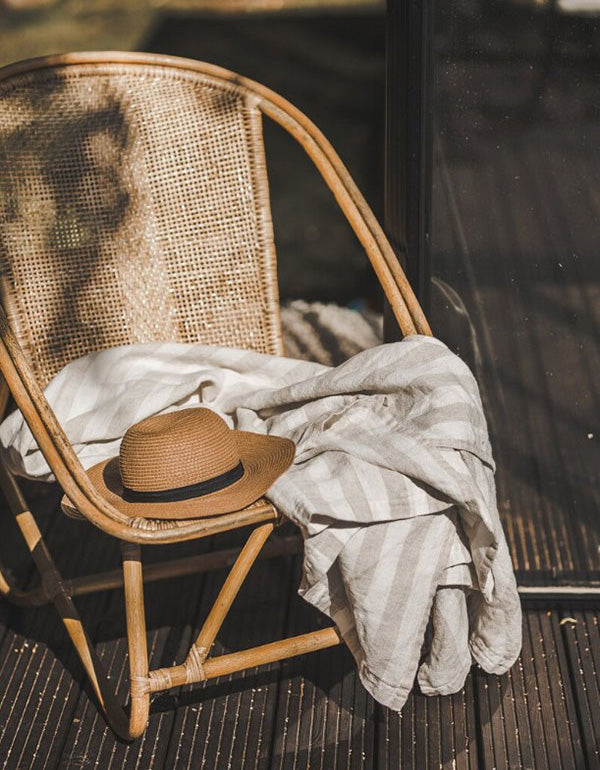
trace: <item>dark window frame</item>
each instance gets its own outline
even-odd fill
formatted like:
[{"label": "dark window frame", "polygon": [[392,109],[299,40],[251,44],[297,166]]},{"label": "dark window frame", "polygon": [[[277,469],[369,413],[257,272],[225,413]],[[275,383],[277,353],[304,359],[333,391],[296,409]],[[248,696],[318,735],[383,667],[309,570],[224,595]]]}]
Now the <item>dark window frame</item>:
[{"label": "dark window frame", "polygon": [[[386,98],[384,228],[415,292],[427,314],[429,307],[431,268],[430,238],[431,226],[433,131],[433,0],[388,0],[386,30]],[[387,304],[385,310],[385,340],[399,339],[399,331]]]}]

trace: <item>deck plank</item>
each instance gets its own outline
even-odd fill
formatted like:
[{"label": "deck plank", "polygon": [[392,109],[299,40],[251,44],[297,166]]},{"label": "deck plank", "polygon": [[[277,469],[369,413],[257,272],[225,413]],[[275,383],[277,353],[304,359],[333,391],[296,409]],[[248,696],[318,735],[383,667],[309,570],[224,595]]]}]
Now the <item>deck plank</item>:
[{"label": "deck plank", "polygon": [[[281,669],[271,762],[271,770],[286,770],[292,767],[296,770],[354,770],[358,769],[371,770],[374,766],[375,720],[375,703],[359,682],[355,665],[347,648],[342,646],[324,650],[295,660],[283,661]],[[286,634],[293,635],[320,627],[327,621],[295,594],[300,578],[298,559],[295,565],[292,593],[287,597],[290,606]]]},{"label": "deck plank", "polygon": [[562,612],[561,626],[564,639],[566,657],[571,669],[578,714],[578,719],[584,751],[589,768],[600,768],[600,642],[599,615],[597,611],[566,610]]},{"label": "deck plank", "polygon": [[578,716],[578,707],[559,623],[560,617],[557,611],[529,610],[525,613],[523,651],[519,661],[508,674],[502,677],[488,675],[479,670],[475,674],[478,684],[476,705],[482,730],[482,766],[486,768],[501,767],[528,767],[551,770],[557,767],[574,770],[585,767],[589,752],[582,744]]}]

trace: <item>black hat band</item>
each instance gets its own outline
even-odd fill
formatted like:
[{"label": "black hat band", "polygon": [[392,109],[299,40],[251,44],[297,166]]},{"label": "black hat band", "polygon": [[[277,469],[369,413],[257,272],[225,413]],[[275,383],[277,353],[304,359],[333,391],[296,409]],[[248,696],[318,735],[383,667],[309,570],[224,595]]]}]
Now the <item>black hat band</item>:
[{"label": "black hat band", "polygon": [[244,467],[241,461],[234,468],[210,479],[182,487],[157,491],[137,491],[123,485],[123,499],[128,502],[150,503],[155,502],[176,502],[204,496],[224,489],[241,479],[244,473]]}]

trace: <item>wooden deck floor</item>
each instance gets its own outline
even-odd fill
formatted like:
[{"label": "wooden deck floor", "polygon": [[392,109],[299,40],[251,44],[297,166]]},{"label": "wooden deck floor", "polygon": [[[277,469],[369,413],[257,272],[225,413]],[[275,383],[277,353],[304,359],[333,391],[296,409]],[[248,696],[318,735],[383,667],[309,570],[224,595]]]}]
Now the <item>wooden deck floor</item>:
[{"label": "wooden deck floor", "polygon": [[[0,767],[6,769],[145,768],[223,768],[305,769],[356,768],[387,770],[437,768],[594,768],[600,766],[600,686],[600,635],[597,612],[575,608],[526,610],[523,655],[509,675],[499,678],[474,669],[464,690],[452,697],[428,698],[414,692],[400,716],[379,706],[362,690],[349,653],[342,647],[160,696],[154,701],[149,728],[141,740],[129,745],[117,740],[103,721],[54,611],[18,610],[0,605]],[[218,649],[230,650],[270,640],[284,633],[299,633],[319,625],[320,617],[296,596],[299,562],[282,558],[256,564],[218,639]],[[147,591],[150,657],[153,668],[180,660],[218,589],[223,573],[152,584]],[[63,520],[46,507],[47,539],[68,575],[87,569],[101,569],[117,563],[118,554],[101,534],[92,533],[87,525]],[[118,591],[79,600],[81,610],[117,690],[126,686],[124,612]]]}]

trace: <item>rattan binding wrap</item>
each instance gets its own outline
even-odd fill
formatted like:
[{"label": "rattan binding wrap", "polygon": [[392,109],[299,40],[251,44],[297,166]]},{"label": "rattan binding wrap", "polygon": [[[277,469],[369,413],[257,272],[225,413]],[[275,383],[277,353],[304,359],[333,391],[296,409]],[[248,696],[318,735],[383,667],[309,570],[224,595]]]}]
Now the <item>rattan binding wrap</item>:
[{"label": "rattan binding wrap", "polygon": [[276,269],[262,138],[261,116],[252,94],[203,74],[169,67],[119,63],[62,66],[23,74],[0,83],[0,256],[3,302],[11,323],[42,387],[68,362],[91,351],[129,343],[162,340],[222,344],[272,353],[281,352]]}]

